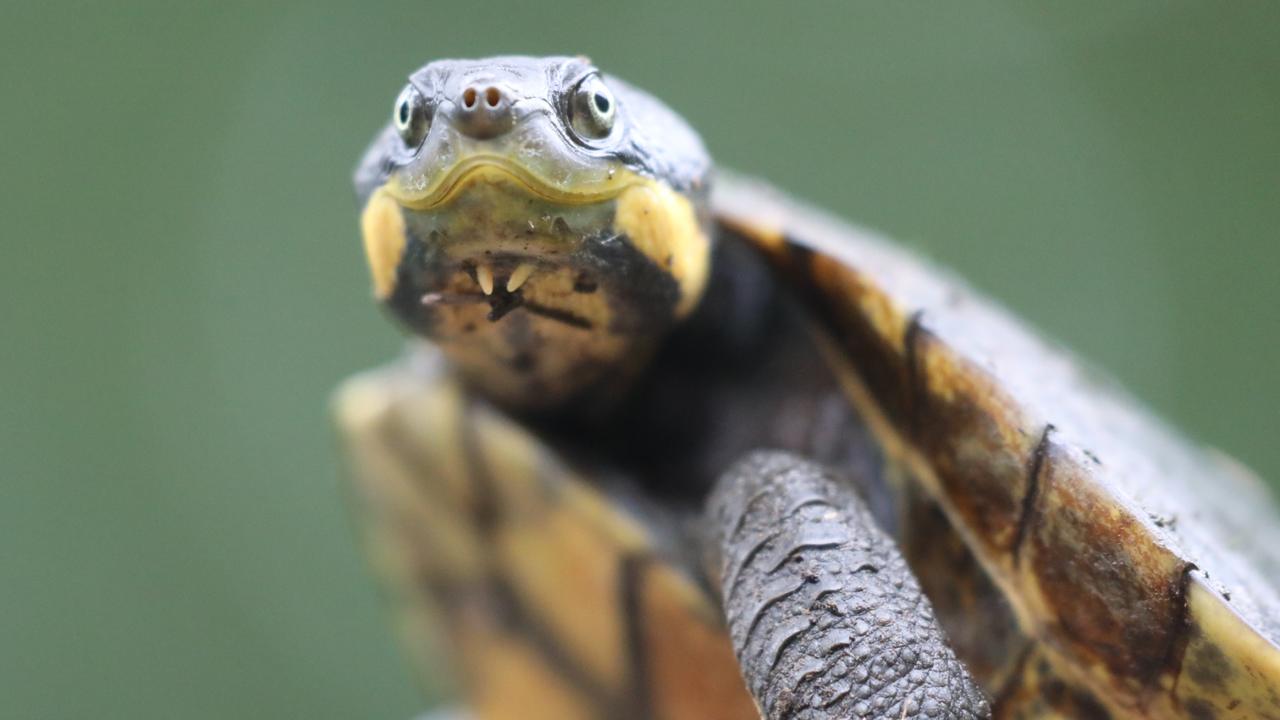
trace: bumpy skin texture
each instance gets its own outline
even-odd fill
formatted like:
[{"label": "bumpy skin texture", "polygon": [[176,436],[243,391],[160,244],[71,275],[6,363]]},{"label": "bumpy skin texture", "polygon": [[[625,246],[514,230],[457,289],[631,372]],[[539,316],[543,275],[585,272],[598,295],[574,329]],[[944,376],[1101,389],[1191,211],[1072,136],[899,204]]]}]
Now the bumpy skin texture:
[{"label": "bumpy skin texture", "polygon": [[708,509],[719,550],[722,590],[732,641],[748,685],[769,720],[847,718],[990,718],[988,703],[948,646],[929,603],[890,539],[879,530],[858,496],[816,464],[782,452],[755,452],[723,474],[711,496]]}]

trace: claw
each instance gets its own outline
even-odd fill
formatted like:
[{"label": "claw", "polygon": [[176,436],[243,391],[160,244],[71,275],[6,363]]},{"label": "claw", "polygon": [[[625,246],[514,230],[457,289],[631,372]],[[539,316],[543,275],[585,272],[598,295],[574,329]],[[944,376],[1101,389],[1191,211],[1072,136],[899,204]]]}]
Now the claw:
[{"label": "claw", "polygon": [[532,274],[535,268],[530,264],[520,264],[510,275],[506,284],[506,290],[509,292],[514,292],[520,288],[528,279]]},{"label": "claw", "polygon": [[494,288],[494,280],[492,272],[489,267],[482,265],[478,265],[475,271],[476,279],[481,288],[486,295],[492,295]]}]

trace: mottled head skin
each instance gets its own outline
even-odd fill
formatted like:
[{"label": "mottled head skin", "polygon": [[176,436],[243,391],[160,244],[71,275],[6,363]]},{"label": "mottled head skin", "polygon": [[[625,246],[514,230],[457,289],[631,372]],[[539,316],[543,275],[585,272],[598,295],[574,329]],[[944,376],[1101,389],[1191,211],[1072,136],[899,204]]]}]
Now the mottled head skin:
[{"label": "mottled head skin", "polygon": [[[362,209],[361,227],[376,296],[411,330],[436,342],[469,384],[510,409],[538,411],[609,402],[643,366],[669,328],[697,304],[706,280],[710,254],[706,201],[710,161],[696,134],[676,115],[652,97],[600,72],[584,57],[501,57],[431,62],[413,74],[393,109],[393,118],[372,143],[356,171],[355,182]],[[583,97],[610,112],[611,125],[584,133]]]}]

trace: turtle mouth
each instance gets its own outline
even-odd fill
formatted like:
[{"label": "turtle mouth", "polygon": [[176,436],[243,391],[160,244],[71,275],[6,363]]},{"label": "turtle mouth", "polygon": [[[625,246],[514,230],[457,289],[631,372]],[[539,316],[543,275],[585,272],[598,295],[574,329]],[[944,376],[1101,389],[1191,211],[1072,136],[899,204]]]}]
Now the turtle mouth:
[{"label": "turtle mouth", "polygon": [[481,154],[472,156],[458,162],[428,187],[411,191],[405,187],[403,179],[395,179],[387,188],[401,205],[410,210],[425,211],[437,210],[452,203],[469,188],[478,184],[508,183],[521,189],[531,197],[552,204],[571,206],[599,203],[614,199],[638,181],[627,173],[608,172],[600,183],[561,184],[539,174],[505,155]]},{"label": "turtle mouth", "polygon": [[[625,280],[619,274],[626,267],[601,257],[602,249],[623,244],[614,227],[614,201],[628,184],[620,178],[608,191],[597,189],[564,191],[504,158],[480,157],[455,165],[434,190],[403,209],[409,236],[415,240],[400,274],[402,292],[416,293],[415,310],[436,318],[459,313],[494,324],[517,311],[570,329],[600,329],[601,297],[583,289],[595,285],[610,287]],[[434,323],[430,335],[438,338],[451,323]],[[481,318],[479,306],[488,306]]]},{"label": "turtle mouth", "polygon": [[[573,328],[591,330],[594,324],[592,320],[568,307],[575,298],[560,296],[561,302],[549,302],[538,293],[539,275],[555,273],[564,267],[545,263],[535,258],[516,256],[499,256],[476,260],[465,260],[458,264],[450,274],[456,281],[446,282],[438,289],[428,291],[421,296],[419,302],[426,310],[444,310],[461,306],[487,306],[485,317],[490,323],[497,323],[517,309],[539,318]],[[573,288],[575,293],[594,292],[594,284],[581,273]]]}]

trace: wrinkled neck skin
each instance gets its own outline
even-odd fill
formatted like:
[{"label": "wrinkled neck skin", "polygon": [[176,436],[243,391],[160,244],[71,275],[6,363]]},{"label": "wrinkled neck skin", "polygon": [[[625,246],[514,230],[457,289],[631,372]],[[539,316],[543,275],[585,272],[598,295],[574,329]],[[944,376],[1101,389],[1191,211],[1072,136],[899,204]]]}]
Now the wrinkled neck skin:
[{"label": "wrinkled neck skin", "polygon": [[[690,318],[671,331],[631,391],[607,415],[584,421],[582,417],[560,416],[541,425],[565,451],[584,462],[606,465],[640,481],[650,496],[698,513],[709,486],[722,471],[745,454],[759,448],[785,449],[848,471],[849,477],[880,479],[880,455],[871,437],[851,409],[810,333],[809,323],[798,303],[786,293],[758,255],[733,235],[723,231],[717,242],[712,272],[704,298]],[[887,497],[882,491],[866,491],[873,498]]]}]

